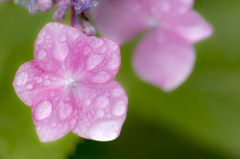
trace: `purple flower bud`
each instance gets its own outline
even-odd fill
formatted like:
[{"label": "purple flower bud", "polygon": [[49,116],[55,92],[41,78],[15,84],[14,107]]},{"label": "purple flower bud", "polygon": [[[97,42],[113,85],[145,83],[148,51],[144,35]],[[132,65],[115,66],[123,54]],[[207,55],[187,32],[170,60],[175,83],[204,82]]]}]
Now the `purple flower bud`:
[{"label": "purple flower bud", "polygon": [[48,11],[53,7],[54,3],[52,0],[39,0],[38,4],[37,5],[37,6],[40,11],[47,12]]},{"label": "purple flower bud", "polygon": [[66,10],[61,7],[60,7],[56,10],[55,11],[52,16],[52,18],[56,21],[61,21],[65,19]]}]

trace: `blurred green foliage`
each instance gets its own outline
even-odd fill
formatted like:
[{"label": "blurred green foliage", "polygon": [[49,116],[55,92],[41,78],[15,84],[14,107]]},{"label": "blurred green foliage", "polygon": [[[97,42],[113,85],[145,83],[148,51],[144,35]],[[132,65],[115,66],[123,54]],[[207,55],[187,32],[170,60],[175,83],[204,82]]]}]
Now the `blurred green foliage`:
[{"label": "blurred green foliage", "polygon": [[59,140],[49,143],[40,143],[37,137],[31,117],[31,109],[23,104],[17,97],[12,87],[12,82],[15,74],[19,66],[25,62],[33,59],[33,45],[39,30],[48,22],[52,21],[51,17],[52,11],[48,13],[38,13],[34,15],[30,15],[23,7],[9,3],[6,4],[0,3],[0,125],[0,159],[60,159],[64,158],[77,159],[82,159],[101,158],[106,159],[131,158],[174,158],[178,159],[185,158],[202,158],[206,159],[225,158],[240,158],[240,36],[240,0],[196,0],[194,8],[202,14],[215,28],[215,32],[213,36],[195,45],[197,56],[196,64],[193,72],[190,77],[184,84],[174,91],[170,93],[164,93],[159,89],[143,82],[135,76],[131,68],[131,58],[135,45],[139,42],[140,36],[128,44],[122,47],[122,66],[116,78],[126,90],[129,98],[129,107],[127,119],[123,127],[120,137],[114,141],[104,143],[81,139],[71,133]]}]

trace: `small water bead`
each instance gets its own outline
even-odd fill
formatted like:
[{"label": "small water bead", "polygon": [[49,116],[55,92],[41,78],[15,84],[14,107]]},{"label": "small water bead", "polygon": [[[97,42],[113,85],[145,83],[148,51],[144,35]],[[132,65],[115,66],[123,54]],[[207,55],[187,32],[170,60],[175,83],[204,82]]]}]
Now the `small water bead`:
[{"label": "small water bead", "polygon": [[44,80],[40,77],[35,77],[36,83],[39,84]]},{"label": "small water bead", "polygon": [[55,91],[51,91],[49,95],[52,97],[56,96],[55,95]]},{"label": "small water bead", "polygon": [[88,70],[90,70],[94,68],[103,61],[104,57],[100,55],[92,54],[92,55],[88,57],[86,61],[87,69]]},{"label": "small water bead", "polygon": [[41,127],[37,127],[36,130],[39,131],[41,130]]},{"label": "small water bead", "polygon": [[86,106],[90,105],[91,102],[90,99],[85,99],[84,104],[84,106]]},{"label": "small water bead", "polygon": [[109,103],[109,99],[107,97],[103,96],[101,96],[97,97],[94,101],[94,105],[99,108],[105,108]]},{"label": "small water bead", "polygon": [[48,75],[44,75],[43,79],[44,77],[44,79],[48,79],[49,76]]},{"label": "small water bead", "polygon": [[52,123],[52,126],[55,127],[57,125],[54,121],[54,123]]},{"label": "small water bead", "polygon": [[117,49],[119,45],[115,42],[111,41],[110,42],[109,40],[108,45],[109,50],[113,51]]},{"label": "small water bead", "polygon": [[56,42],[52,52],[54,58],[61,61],[65,60],[69,53],[69,48],[68,44],[64,43],[60,43]]},{"label": "small water bead", "polygon": [[20,73],[19,73],[15,79],[15,81],[16,85],[21,86],[25,84],[27,82],[28,78],[28,73],[26,72],[22,72]]},{"label": "small water bead", "polygon": [[85,47],[83,53],[84,55],[88,55],[86,54],[90,53],[91,49],[90,47]]},{"label": "small water bead", "polygon": [[52,103],[49,101],[44,101],[40,103],[36,106],[36,107],[34,111],[34,117],[38,120],[42,120],[46,118],[51,114],[52,110]]},{"label": "small water bead", "polygon": [[105,83],[109,81],[109,79],[110,81],[112,77],[110,73],[109,75],[109,73],[105,71],[103,71],[96,73],[96,74],[89,78],[89,80],[93,83]]},{"label": "small water bead", "polygon": [[116,88],[112,90],[112,94],[114,97],[118,97],[124,95],[124,90],[120,88]]},{"label": "small water bead", "polygon": [[46,57],[47,53],[45,50],[41,49],[42,50],[39,50],[37,54],[37,58],[38,60],[42,60]]},{"label": "small water bead", "polygon": [[64,120],[68,117],[69,117],[73,110],[72,106],[70,104],[66,104],[61,102],[61,103],[58,104],[58,108],[59,108],[58,112],[58,116],[60,120]]},{"label": "small water bead", "polygon": [[43,41],[43,36],[39,36],[37,40],[36,41],[37,44],[41,44]]},{"label": "small water bead", "polygon": [[46,30],[42,30],[41,33],[41,35],[45,36],[44,35],[46,34]]},{"label": "small water bead", "polygon": [[45,80],[43,83],[44,86],[49,86],[51,82],[49,80]]},{"label": "small water bead", "polygon": [[63,35],[60,35],[58,39],[60,42],[64,42],[66,40],[66,36],[62,34]]},{"label": "small water bead", "polygon": [[127,105],[125,101],[123,100],[119,100],[115,102],[114,103],[112,107],[112,111],[111,109],[112,114],[116,116],[120,116],[124,114],[126,111],[126,105]]},{"label": "small water bead", "polygon": [[31,84],[27,84],[26,87],[27,90],[29,90],[33,88],[33,85]]},{"label": "small water bead", "polygon": [[104,111],[102,110],[97,110],[96,113],[96,117],[99,118],[103,117],[104,115]]},{"label": "small water bead", "polygon": [[104,43],[105,42],[101,39],[94,39],[92,43],[93,48],[97,48],[103,45]]},{"label": "small water bead", "polygon": [[45,35],[47,36],[44,38],[49,39],[51,38],[50,35]]}]

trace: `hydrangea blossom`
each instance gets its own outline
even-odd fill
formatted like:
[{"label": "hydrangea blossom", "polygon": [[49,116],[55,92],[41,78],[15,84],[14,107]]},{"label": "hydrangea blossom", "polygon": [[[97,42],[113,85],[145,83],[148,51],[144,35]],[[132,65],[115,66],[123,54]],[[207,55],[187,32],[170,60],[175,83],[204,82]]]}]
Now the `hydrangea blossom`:
[{"label": "hydrangea blossom", "polygon": [[119,134],[122,126],[126,117],[127,106],[128,100],[125,91],[118,82],[113,80],[118,72],[121,62],[119,44],[113,41],[104,38],[88,37],[82,32],[72,27],[55,22],[53,23],[48,23],[39,33],[34,45],[34,60],[27,62],[20,66],[13,81],[13,85],[18,97],[27,105],[31,107],[32,118],[38,135],[41,142],[46,142],[53,141],[62,137],[70,131],[84,138],[102,141],[107,141],[115,139]]},{"label": "hydrangea blossom", "polygon": [[191,9],[195,0],[115,0],[99,0],[100,3],[98,7],[92,9],[91,14],[100,32],[103,36],[117,41],[121,43],[125,43],[137,35],[144,30],[149,30],[135,49],[133,57],[133,68],[138,76],[145,81],[163,89],[165,91],[172,91],[185,81],[192,71],[195,61],[195,51],[192,44],[210,36],[213,32],[212,27],[195,11]]}]

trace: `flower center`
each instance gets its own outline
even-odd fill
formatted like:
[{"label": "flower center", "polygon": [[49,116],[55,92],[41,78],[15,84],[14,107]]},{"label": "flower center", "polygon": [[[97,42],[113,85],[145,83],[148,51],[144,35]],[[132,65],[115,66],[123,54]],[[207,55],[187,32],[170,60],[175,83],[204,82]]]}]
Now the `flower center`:
[{"label": "flower center", "polygon": [[70,88],[75,88],[77,84],[75,80],[71,78],[67,79],[65,83],[68,89],[69,88],[72,89]]}]

